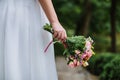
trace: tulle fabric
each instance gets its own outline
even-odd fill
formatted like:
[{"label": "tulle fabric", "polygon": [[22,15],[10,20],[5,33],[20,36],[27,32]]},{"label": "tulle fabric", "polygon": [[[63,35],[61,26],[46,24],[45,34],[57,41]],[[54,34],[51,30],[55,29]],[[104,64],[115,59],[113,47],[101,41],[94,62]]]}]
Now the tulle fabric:
[{"label": "tulle fabric", "polygon": [[56,69],[54,54],[54,51],[53,44],[51,45],[46,53],[44,53],[44,50],[47,45],[52,39],[52,35],[46,31],[43,30],[43,26],[45,23],[49,23],[48,19],[47,19],[45,14],[42,9],[41,6],[37,0],[0,0],[0,80],[58,80]]}]

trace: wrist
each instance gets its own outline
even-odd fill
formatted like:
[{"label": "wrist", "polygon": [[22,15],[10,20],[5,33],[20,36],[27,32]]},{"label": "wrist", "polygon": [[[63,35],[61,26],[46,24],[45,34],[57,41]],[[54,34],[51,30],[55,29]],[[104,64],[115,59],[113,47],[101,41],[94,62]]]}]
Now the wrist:
[{"label": "wrist", "polygon": [[52,24],[50,25],[55,26],[60,26],[60,22],[59,21],[55,21],[50,23]]},{"label": "wrist", "polygon": [[51,19],[50,22],[52,24],[58,24],[59,22],[58,18],[53,18],[55,19]]}]

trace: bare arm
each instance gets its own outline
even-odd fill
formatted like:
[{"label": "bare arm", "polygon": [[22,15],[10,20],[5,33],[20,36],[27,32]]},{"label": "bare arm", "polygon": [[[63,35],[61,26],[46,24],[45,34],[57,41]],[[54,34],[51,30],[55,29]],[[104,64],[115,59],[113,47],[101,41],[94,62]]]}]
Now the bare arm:
[{"label": "bare arm", "polygon": [[51,0],[39,0],[48,18],[50,22],[50,23],[54,23],[59,22],[56,14]]},{"label": "bare arm", "polygon": [[66,38],[67,37],[65,29],[63,28],[58,19],[55,11],[51,0],[39,0],[39,1],[47,16],[53,28],[54,32],[54,37],[58,38],[59,40],[64,41]]}]

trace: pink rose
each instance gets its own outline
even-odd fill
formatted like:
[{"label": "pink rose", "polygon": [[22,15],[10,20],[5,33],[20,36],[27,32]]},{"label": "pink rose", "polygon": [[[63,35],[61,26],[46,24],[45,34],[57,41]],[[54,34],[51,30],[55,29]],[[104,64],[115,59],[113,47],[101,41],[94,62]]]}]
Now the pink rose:
[{"label": "pink rose", "polygon": [[90,41],[86,41],[85,47],[86,45],[87,50],[90,50],[92,46],[91,47],[91,42]]},{"label": "pink rose", "polygon": [[86,52],[85,54],[84,52],[81,57],[83,59],[87,56]]},{"label": "pink rose", "polygon": [[92,50],[86,50],[86,53],[89,58],[92,56]]},{"label": "pink rose", "polygon": [[80,62],[78,60],[77,62],[77,66],[80,66]]},{"label": "pink rose", "polygon": [[92,55],[92,51],[90,50],[87,52],[86,50],[85,53],[84,52],[81,58],[86,61],[89,60],[89,59]]},{"label": "pink rose", "polygon": [[75,67],[73,62],[72,61],[67,65],[70,66],[72,68],[74,68]]},{"label": "pink rose", "polygon": [[77,64],[77,60],[75,59],[73,61],[75,67]]}]

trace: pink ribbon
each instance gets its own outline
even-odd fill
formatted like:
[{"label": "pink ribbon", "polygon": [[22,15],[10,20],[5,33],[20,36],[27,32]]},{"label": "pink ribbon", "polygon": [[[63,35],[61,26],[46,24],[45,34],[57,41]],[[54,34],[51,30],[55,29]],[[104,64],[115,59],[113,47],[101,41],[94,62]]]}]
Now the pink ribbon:
[{"label": "pink ribbon", "polygon": [[[53,40],[51,40],[45,49],[44,52],[46,52],[51,44],[53,43]],[[64,47],[67,48],[67,46],[65,42],[63,42]]]},{"label": "pink ribbon", "polygon": [[45,49],[44,52],[46,52],[51,44],[52,44],[53,40],[51,40]]}]

